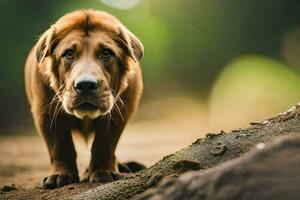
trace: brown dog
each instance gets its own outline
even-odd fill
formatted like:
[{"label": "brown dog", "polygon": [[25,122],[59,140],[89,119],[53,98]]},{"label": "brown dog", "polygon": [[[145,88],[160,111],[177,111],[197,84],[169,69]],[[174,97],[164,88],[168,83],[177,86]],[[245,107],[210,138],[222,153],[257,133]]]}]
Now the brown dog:
[{"label": "brown dog", "polygon": [[61,18],[42,35],[28,56],[25,68],[25,77],[26,91],[37,130],[43,137],[47,145],[53,170],[52,174],[44,179],[43,183],[46,188],[53,188],[62,186],[79,180],[76,162],[76,154],[72,139],[72,132],[78,132],[87,137],[94,132],[94,139],[91,151],[91,161],[84,177],[91,182],[102,182],[114,180],[117,173],[115,151],[119,138],[128,120],[138,105],[142,91],[142,78],[139,63],[143,56],[143,46],[139,40],[113,16],[103,12],[91,10],[81,10],[67,14]]}]

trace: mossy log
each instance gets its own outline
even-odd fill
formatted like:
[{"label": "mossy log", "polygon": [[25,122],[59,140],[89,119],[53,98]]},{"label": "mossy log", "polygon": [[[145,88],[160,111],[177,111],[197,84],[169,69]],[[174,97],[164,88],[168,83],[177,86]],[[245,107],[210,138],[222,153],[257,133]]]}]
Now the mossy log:
[{"label": "mossy log", "polygon": [[225,161],[239,157],[257,145],[262,145],[270,141],[276,137],[291,134],[300,133],[300,103],[287,112],[279,114],[278,116],[256,123],[249,123],[251,124],[250,128],[233,130],[228,133],[223,132],[212,134],[210,133],[204,138],[199,139],[192,144],[190,146],[165,157],[154,165],[142,171],[117,181],[99,186],[81,194],[72,197],[72,199],[84,199],[88,200],[95,199],[111,200],[120,199],[128,199],[134,197],[138,194],[142,193],[149,189],[154,187],[163,179],[181,175],[185,172],[193,170],[200,170],[200,172],[218,165]]}]

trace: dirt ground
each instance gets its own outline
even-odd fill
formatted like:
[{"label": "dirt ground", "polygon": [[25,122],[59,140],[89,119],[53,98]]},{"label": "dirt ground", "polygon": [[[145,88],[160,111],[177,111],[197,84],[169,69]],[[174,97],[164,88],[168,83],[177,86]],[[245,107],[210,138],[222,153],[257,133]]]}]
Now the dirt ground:
[{"label": "dirt ground", "polygon": [[[45,145],[40,137],[36,134],[24,134],[0,136],[0,199],[63,199],[67,197],[88,190],[100,184],[86,184],[84,183],[74,184],[53,190],[45,190],[41,188],[41,179],[50,174],[49,165],[49,161]],[[165,116],[155,120],[150,120],[146,119],[133,122],[126,129],[121,138],[116,154],[118,158],[121,162],[132,161],[137,161],[149,166],[160,160],[162,157],[188,145],[196,139],[202,136],[208,129],[206,117],[206,113],[200,107],[194,106],[185,107],[184,111],[178,109],[167,117]],[[77,161],[80,174],[82,174],[89,161],[90,156],[88,146],[82,140],[75,143],[78,155]]]}]

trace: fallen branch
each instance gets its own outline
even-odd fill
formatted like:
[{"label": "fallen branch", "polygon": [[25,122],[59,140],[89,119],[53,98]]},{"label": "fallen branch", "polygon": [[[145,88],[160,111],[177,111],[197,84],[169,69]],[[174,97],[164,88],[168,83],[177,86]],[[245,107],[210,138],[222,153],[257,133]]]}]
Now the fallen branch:
[{"label": "fallen branch", "polygon": [[138,173],[125,178],[121,180],[99,186],[81,194],[74,196],[73,199],[84,199],[88,200],[93,199],[113,200],[118,199],[127,199],[154,187],[163,177],[177,176],[185,172],[192,170],[204,170],[216,166],[225,161],[239,157],[243,154],[251,149],[258,144],[263,143],[262,145],[276,137],[279,136],[300,132],[300,104],[299,104],[290,110],[275,117],[258,123],[252,123],[250,128],[234,130],[226,134],[223,132],[215,134],[208,134],[205,138],[197,140],[190,146],[164,158],[153,166]]}]

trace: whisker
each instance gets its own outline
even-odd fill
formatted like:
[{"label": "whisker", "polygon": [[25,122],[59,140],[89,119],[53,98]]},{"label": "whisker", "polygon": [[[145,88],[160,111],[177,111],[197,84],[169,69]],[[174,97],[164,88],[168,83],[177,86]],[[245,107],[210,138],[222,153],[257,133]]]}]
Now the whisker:
[{"label": "whisker", "polygon": [[[50,103],[49,113],[50,111],[51,113],[52,107],[52,106],[55,102],[56,104],[53,115],[52,116],[50,124],[50,129],[52,128],[53,122],[55,122],[63,106],[61,102],[60,103],[61,95],[64,91],[64,90],[63,86],[64,88],[65,83],[63,83],[60,87]],[[60,104],[60,108],[59,106]]]},{"label": "whisker", "polygon": [[117,103],[113,104],[116,106],[112,107],[117,111],[117,114],[118,112],[123,122],[125,121],[122,113]]},{"label": "whisker", "polygon": [[112,121],[115,125],[119,126],[118,122],[115,120],[110,110],[109,115],[110,113],[110,117]]},{"label": "whisker", "polygon": [[50,129],[51,129],[53,124],[57,117],[56,114],[58,113],[58,109],[59,103],[58,101],[55,107],[54,113],[53,113],[50,125]]},{"label": "whisker", "polygon": [[[121,108],[124,106],[124,103],[120,96],[116,91],[111,88],[110,89],[110,90],[115,98],[113,108],[120,116],[123,122],[125,121],[124,117],[118,104],[119,101],[121,105],[120,104]],[[117,124],[115,125],[120,125],[114,121],[113,117],[112,116],[113,121]]]},{"label": "whisker", "polygon": [[124,103],[121,97],[118,95],[117,98],[117,102],[119,99],[120,104],[121,102],[121,107],[123,107]]},{"label": "whisker", "polygon": [[56,100],[60,100],[59,99],[58,95],[60,95],[60,91],[58,91],[53,97],[51,101],[42,108],[42,113],[44,113],[47,109],[49,107],[51,111],[51,105],[52,107],[51,103],[52,105]]},{"label": "whisker", "polygon": [[60,87],[57,92],[53,97],[51,102],[44,107],[46,107],[52,103],[58,98],[59,98],[59,96],[62,92],[63,88],[65,84],[64,82]]}]

